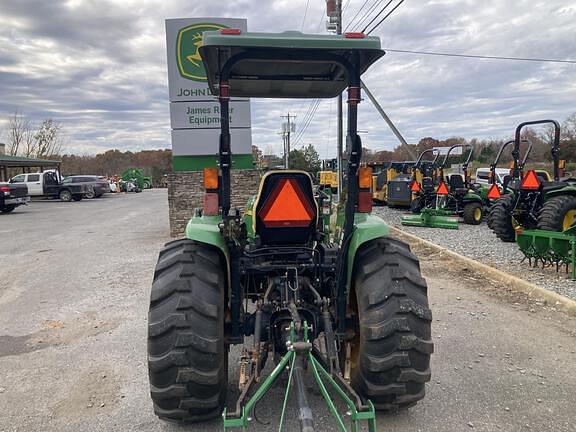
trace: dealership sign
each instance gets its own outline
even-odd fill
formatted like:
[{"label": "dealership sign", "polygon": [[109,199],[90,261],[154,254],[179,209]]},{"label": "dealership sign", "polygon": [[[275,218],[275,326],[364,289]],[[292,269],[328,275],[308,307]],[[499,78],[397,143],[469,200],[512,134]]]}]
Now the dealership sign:
[{"label": "dealership sign", "polygon": [[[202,46],[202,32],[207,31],[216,31],[223,28],[238,28],[244,31],[248,30],[246,19],[208,18],[196,18],[192,19],[166,19],[168,75],[173,156],[189,156],[218,154],[220,119],[220,107],[217,99],[210,91],[207,81],[206,72],[198,49]],[[230,118],[232,150],[234,154],[251,154],[251,127],[249,98],[231,99],[230,108]]]}]

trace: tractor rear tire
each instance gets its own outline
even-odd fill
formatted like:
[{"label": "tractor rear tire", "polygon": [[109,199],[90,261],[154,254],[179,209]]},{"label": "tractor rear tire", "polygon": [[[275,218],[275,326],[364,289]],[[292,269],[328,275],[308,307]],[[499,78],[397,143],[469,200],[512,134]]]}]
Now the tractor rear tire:
[{"label": "tractor rear tire", "polygon": [[482,222],[483,216],[483,212],[481,203],[476,202],[472,202],[464,205],[463,212],[463,219],[466,224],[474,225],[478,225]]},{"label": "tractor rear tire", "polygon": [[509,212],[512,197],[507,196],[499,199],[494,203],[491,212],[491,228],[498,238],[505,242],[515,242],[515,231],[512,222],[512,218]]},{"label": "tractor rear tire", "polygon": [[220,416],[225,405],[228,377],[228,350],[224,342],[225,292],[225,263],[218,252],[212,247],[185,239],[168,243],[160,253],[154,275],[148,321],[148,363],[151,395],[156,415],[164,420],[181,423],[202,421]]},{"label": "tractor rear tire", "polygon": [[576,220],[576,196],[565,195],[549,198],[544,204],[539,215],[537,228],[542,230],[555,231],[561,232],[569,228]]},{"label": "tractor rear tire", "polygon": [[433,351],[433,344],[431,340],[431,327],[432,315],[428,305],[426,281],[421,277],[418,259],[411,253],[408,245],[398,240],[389,238],[379,238],[364,244],[356,255],[354,280],[359,323],[359,333],[352,343],[351,368],[351,384],[360,395],[370,399],[378,410],[394,412],[412,406],[425,396],[425,383],[431,379],[430,356]]}]

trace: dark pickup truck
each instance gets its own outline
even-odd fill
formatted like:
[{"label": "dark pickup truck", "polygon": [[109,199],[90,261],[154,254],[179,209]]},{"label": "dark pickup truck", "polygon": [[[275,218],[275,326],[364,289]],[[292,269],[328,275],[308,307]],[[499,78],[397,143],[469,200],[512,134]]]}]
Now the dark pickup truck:
[{"label": "dark pickup truck", "polygon": [[30,198],[27,186],[23,184],[18,184],[0,183],[0,213],[9,213],[13,211],[17,206],[29,203]]}]

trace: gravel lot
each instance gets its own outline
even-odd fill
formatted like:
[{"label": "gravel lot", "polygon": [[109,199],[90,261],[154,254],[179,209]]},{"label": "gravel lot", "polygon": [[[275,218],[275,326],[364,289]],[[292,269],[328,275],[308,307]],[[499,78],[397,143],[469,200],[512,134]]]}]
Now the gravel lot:
[{"label": "gravel lot", "polygon": [[524,256],[515,243],[507,243],[500,241],[485,223],[475,226],[461,223],[458,230],[453,230],[434,228],[412,227],[401,225],[401,215],[408,210],[392,209],[385,206],[374,207],[374,214],[379,215],[391,225],[424,239],[481,262],[526,280],[539,286],[556,292],[569,298],[576,299],[576,281],[572,281],[569,274],[565,274],[563,269],[556,273],[555,268],[538,268],[530,267],[527,261],[521,262]]},{"label": "gravel lot", "polygon": [[[75,203],[42,200],[0,217],[0,414],[0,432],[175,432],[223,430],[219,420],[196,425],[178,426],[159,421],[153,413],[149,393],[146,357],[147,310],[153,269],[161,246],[169,239],[166,190],[150,190],[140,194],[118,195]],[[427,384],[427,397],[415,407],[395,415],[378,415],[378,429],[389,432],[532,431],[573,432],[576,419],[574,409],[576,349],[576,320],[480,277],[439,261],[438,255],[416,250],[428,283],[430,303],[434,318],[433,331],[432,381]],[[284,388],[279,384],[258,404],[258,417],[268,425],[251,422],[249,430],[261,432],[275,431]],[[318,432],[336,431],[335,425],[316,387],[311,386],[309,394]],[[237,393],[239,347],[233,346],[229,355],[229,407]],[[299,430],[294,399],[288,407],[286,431]]]}]

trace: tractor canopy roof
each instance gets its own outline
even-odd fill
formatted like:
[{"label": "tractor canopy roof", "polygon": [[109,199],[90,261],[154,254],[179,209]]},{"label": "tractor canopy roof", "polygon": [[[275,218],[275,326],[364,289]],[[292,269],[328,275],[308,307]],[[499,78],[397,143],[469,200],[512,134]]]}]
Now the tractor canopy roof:
[{"label": "tractor canopy roof", "polygon": [[[203,32],[203,41],[200,50],[206,70],[209,86],[213,94],[217,95],[220,78],[227,75],[230,87],[230,97],[292,98],[329,98],[338,96],[348,85],[348,69],[356,67],[361,74],[384,54],[378,37],[348,38],[344,35],[311,35],[293,31],[278,33],[253,33],[223,34],[217,31]],[[355,58],[358,64],[354,65]]]}]

